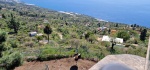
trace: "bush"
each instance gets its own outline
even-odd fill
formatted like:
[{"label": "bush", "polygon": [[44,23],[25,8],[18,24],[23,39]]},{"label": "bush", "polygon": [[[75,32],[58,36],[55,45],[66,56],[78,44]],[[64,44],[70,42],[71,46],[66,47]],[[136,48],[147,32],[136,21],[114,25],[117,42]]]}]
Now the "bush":
[{"label": "bush", "polygon": [[104,41],[100,43],[102,44],[100,45],[107,47],[111,46],[110,45],[110,42]]},{"label": "bush", "polygon": [[23,63],[23,59],[22,55],[18,52],[14,52],[14,53],[3,56],[0,60],[0,64],[4,64],[4,69],[10,70],[11,69],[15,68],[17,66],[21,65]]},{"label": "bush", "polygon": [[7,36],[6,32],[3,32],[2,30],[2,33],[0,29],[0,44],[3,42],[5,42],[7,38]]},{"label": "bush", "polygon": [[10,41],[11,47],[13,48],[17,48],[19,46],[18,41]]},{"label": "bush", "polygon": [[43,36],[36,36],[36,38],[38,41],[38,42],[43,39]]},{"label": "bush", "polygon": [[52,39],[55,40],[59,40],[60,38],[58,34],[53,32],[51,35]]},{"label": "bush", "polygon": [[126,42],[125,47],[130,47],[131,46],[128,42],[127,44]]},{"label": "bush", "polygon": [[126,31],[121,31],[117,33],[117,37],[119,38],[123,38],[125,40],[123,41],[127,41],[130,37],[130,34]]}]

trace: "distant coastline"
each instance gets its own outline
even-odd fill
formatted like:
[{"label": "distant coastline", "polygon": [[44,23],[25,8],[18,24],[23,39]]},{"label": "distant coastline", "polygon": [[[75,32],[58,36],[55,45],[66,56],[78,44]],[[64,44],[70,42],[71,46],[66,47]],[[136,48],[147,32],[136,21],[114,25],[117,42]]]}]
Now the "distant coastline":
[{"label": "distant coastline", "polygon": [[[58,11],[62,11],[73,12],[83,14],[94,17],[95,18],[101,21],[108,21],[120,23],[131,24],[137,24],[141,26],[149,27],[150,29],[150,24],[149,26],[150,20],[149,21],[150,16],[150,12],[149,12],[150,10],[149,5],[150,7],[150,3],[147,3],[146,0],[141,1],[143,2],[137,1],[133,2],[135,1],[128,3],[126,0],[124,4],[122,1],[116,0],[116,2],[110,2],[106,0],[107,1],[102,0],[98,1],[93,1],[87,0],[86,4],[85,2],[84,4],[84,0],[79,3],[78,0],[76,1],[70,1],[66,0],[62,1],[57,1],[53,0],[49,1],[37,0],[39,1],[24,0],[20,0],[28,4],[34,4],[40,7],[46,8],[48,9],[52,9]],[[94,3],[89,3],[92,2]],[[118,4],[119,3],[121,4]]]}]

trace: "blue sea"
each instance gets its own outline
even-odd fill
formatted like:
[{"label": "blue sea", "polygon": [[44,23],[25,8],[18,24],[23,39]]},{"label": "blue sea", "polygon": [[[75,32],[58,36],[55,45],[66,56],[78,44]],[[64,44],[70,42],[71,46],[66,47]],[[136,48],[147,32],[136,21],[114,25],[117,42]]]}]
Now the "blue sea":
[{"label": "blue sea", "polygon": [[108,21],[121,23],[132,24],[137,24],[143,26],[150,27],[150,0],[20,0],[22,1],[29,4],[34,4],[41,7],[50,9],[58,11],[73,12],[77,13],[82,14],[88,15],[96,18],[101,19]]}]

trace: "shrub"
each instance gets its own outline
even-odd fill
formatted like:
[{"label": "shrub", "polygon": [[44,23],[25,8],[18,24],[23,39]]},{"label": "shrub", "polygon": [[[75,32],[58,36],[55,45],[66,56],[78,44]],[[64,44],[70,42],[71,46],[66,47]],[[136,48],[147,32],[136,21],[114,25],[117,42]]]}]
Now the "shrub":
[{"label": "shrub", "polygon": [[51,35],[52,39],[55,40],[59,40],[60,38],[58,34],[53,32]]},{"label": "shrub", "polygon": [[10,41],[11,47],[13,48],[17,48],[19,46],[18,41]]},{"label": "shrub", "polygon": [[102,44],[100,45],[107,47],[111,46],[110,45],[110,42],[104,41],[100,43]]},{"label": "shrub", "polygon": [[7,36],[6,32],[3,32],[2,30],[2,33],[0,29],[0,44],[3,42],[5,42],[7,38]]},{"label": "shrub", "polygon": [[127,43],[126,42],[125,47],[130,47],[130,45],[131,44]]},{"label": "shrub", "polygon": [[119,33],[118,31],[117,37],[119,38],[123,38],[125,40],[123,41],[127,41],[130,37],[130,34],[126,31],[120,31]]},{"label": "shrub", "polygon": [[38,41],[38,42],[43,39],[43,36],[36,36],[36,38]]},{"label": "shrub", "polygon": [[14,52],[14,53],[3,56],[0,60],[0,64],[4,64],[4,69],[10,70],[11,69],[15,68],[17,66],[21,65],[23,63],[23,59],[22,55],[18,52]]}]

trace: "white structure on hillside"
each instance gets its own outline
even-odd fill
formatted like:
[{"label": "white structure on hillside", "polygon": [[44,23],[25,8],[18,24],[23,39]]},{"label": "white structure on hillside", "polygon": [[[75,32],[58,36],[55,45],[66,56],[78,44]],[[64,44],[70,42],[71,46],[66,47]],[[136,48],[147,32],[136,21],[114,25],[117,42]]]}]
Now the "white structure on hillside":
[{"label": "white structure on hillside", "polygon": [[38,35],[37,34],[37,32],[30,32],[29,35],[30,37]]},{"label": "white structure on hillside", "polygon": [[[104,35],[102,39],[102,41],[107,41],[109,42],[113,39],[111,37],[107,36]],[[123,39],[121,38],[116,38],[113,40],[117,43],[123,43]]]},{"label": "white structure on hillside", "polygon": [[102,41],[106,41],[110,42],[111,40],[112,39],[108,36],[103,36]]},{"label": "white structure on hillside", "polygon": [[41,33],[37,34],[37,36],[44,36],[42,35],[44,34]]},{"label": "white structure on hillside", "polygon": [[123,43],[123,39],[121,38],[115,38],[115,42],[119,43]]}]

